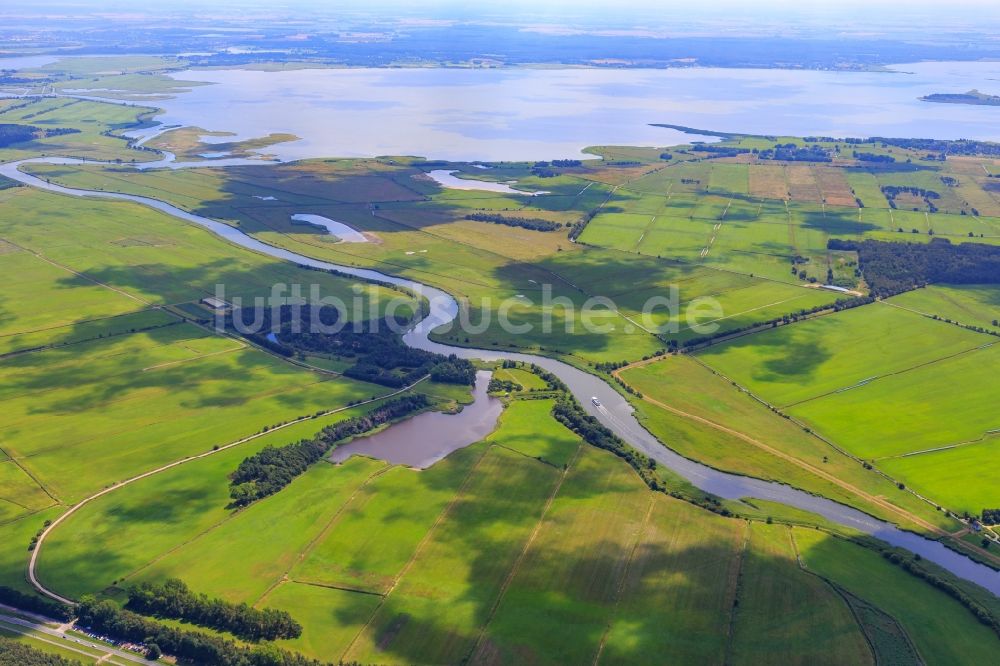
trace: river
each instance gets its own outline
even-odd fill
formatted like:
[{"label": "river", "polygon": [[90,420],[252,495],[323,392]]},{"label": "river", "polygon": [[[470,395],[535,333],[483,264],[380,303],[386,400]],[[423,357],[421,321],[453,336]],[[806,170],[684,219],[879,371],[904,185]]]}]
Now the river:
[{"label": "river", "polygon": [[[951,550],[935,541],[901,529],[844,505],[777,483],[722,472],[683,457],[663,445],[638,422],[625,398],[602,379],[555,359],[527,354],[448,346],[428,339],[431,331],[452,321],[458,316],[459,304],[450,294],[431,286],[373,270],[333,264],[264,243],[229,225],[187,212],[160,200],[129,194],[68,188],[48,182],[19,170],[24,163],[41,163],[66,165],[83,164],[80,160],[65,158],[33,158],[0,165],[0,174],[29,186],[69,196],[122,200],[138,203],[204,228],[241,247],[282,260],[400,286],[426,298],[429,305],[428,315],[403,336],[404,342],[412,347],[434,352],[490,361],[509,359],[536,364],[559,377],[588,412],[629,444],[677,473],[701,489],[727,499],[754,498],[778,502],[820,515],[835,523],[872,535],[890,544],[904,548],[1000,596],[1000,573]],[[591,397],[597,397],[602,406],[593,405]]]}]

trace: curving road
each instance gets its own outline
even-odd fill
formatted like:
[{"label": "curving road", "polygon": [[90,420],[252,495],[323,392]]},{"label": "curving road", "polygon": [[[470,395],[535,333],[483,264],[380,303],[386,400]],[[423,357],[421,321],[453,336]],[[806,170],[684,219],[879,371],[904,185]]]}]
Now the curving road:
[{"label": "curving road", "polygon": [[[279,259],[311,267],[393,284],[410,290],[426,298],[430,306],[428,315],[404,336],[404,342],[414,348],[489,361],[509,359],[534,363],[558,376],[570,389],[587,411],[632,446],[681,475],[700,489],[727,499],[750,497],[778,502],[820,515],[833,522],[867,533],[895,546],[907,549],[1000,596],[1000,573],[950,549],[938,542],[901,529],[844,505],[781,484],[722,472],[683,457],[664,446],[637,421],[629,404],[616,390],[599,378],[558,360],[536,355],[447,346],[429,339],[430,332],[439,327],[451,325],[457,318],[459,307],[457,301],[444,291],[415,281],[371,270],[330,263],[267,244],[221,222],[187,212],[160,200],[130,194],[69,188],[51,183],[20,171],[20,165],[34,163],[65,165],[98,164],[67,158],[34,158],[0,165],[0,174],[29,186],[69,196],[121,200],[141,204],[190,223],[196,224],[241,247]],[[63,599],[39,584],[35,575],[35,564],[45,536],[69,514],[65,514],[44,532],[32,556],[29,571],[32,584],[48,596]],[[210,166],[205,163],[183,164],[172,162],[169,154],[163,161],[136,166],[145,170],[153,166],[175,168]],[[210,165],[261,164],[256,160],[224,160]],[[594,406],[591,397],[597,397],[603,406]]]}]

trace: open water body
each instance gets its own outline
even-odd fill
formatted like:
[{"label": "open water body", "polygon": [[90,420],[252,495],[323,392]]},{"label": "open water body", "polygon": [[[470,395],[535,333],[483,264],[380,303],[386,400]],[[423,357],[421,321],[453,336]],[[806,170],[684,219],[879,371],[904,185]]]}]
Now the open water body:
[{"label": "open water body", "polygon": [[669,146],[699,138],[649,124],[664,123],[720,131],[783,135],[878,136],[1000,140],[1000,107],[927,103],[917,98],[931,93],[979,90],[1000,95],[1000,62],[934,62],[896,65],[891,72],[848,72],[760,69],[687,68],[669,69],[313,69],[271,72],[236,70],[192,70],[174,74],[175,78],[215,83],[156,103],[164,108],[163,122],[236,132],[243,139],[283,131],[304,138],[266,149],[283,160],[318,157],[400,155],[468,161],[579,159],[583,147],[594,145]]},{"label": "open water body", "polygon": [[504,405],[499,399],[489,396],[487,391],[491,375],[489,371],[478,371],[473,393],[474,403],[465,406],[456,414],[437,412],[425,412],[394,425],[373,435],[356,439],[335,449],[328,459],[334,462],[342,462],[354,455],[362,455],[416,468],[424,469],[445,458],[448,454],[482,440],[494,430]]}]

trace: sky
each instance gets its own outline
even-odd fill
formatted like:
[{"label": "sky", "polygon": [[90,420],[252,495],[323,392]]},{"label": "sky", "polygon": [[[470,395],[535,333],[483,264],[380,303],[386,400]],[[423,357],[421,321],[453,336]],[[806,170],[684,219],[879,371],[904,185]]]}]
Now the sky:
[{"label": "sky", "polygon": [[581,26],[673,28],[680,31],[694,27],[704,34],[716,27],[753,33],[762,28],[822,32],[828,30],[906,34],[911,37],[934,37],[945,31],[1000,35],[1000,0],[769,0],[659,0],[141,0],[0,0],[0,15],[37,14],[67,15],[96,14],[136,15],[166,13],[172,16],[226,14],[239,17],[241,7],[249,17],[261,14],[293,16],[300,19],[312,12],[329,20],[337,17],[366,15],[386,22],[399,18],[441,19],[528,24],[538,23]]}]

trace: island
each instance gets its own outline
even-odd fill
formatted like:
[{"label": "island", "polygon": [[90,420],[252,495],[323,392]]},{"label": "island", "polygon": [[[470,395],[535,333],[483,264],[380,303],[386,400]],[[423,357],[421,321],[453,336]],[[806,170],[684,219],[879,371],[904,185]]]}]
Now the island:
[{"label": "island", "polygon": [[981,92],[975,89],[963,93],[935,93],[918,98],[922,101],[940,103],[997,106],[1000,106],[1000,96],[987,94]]}]

